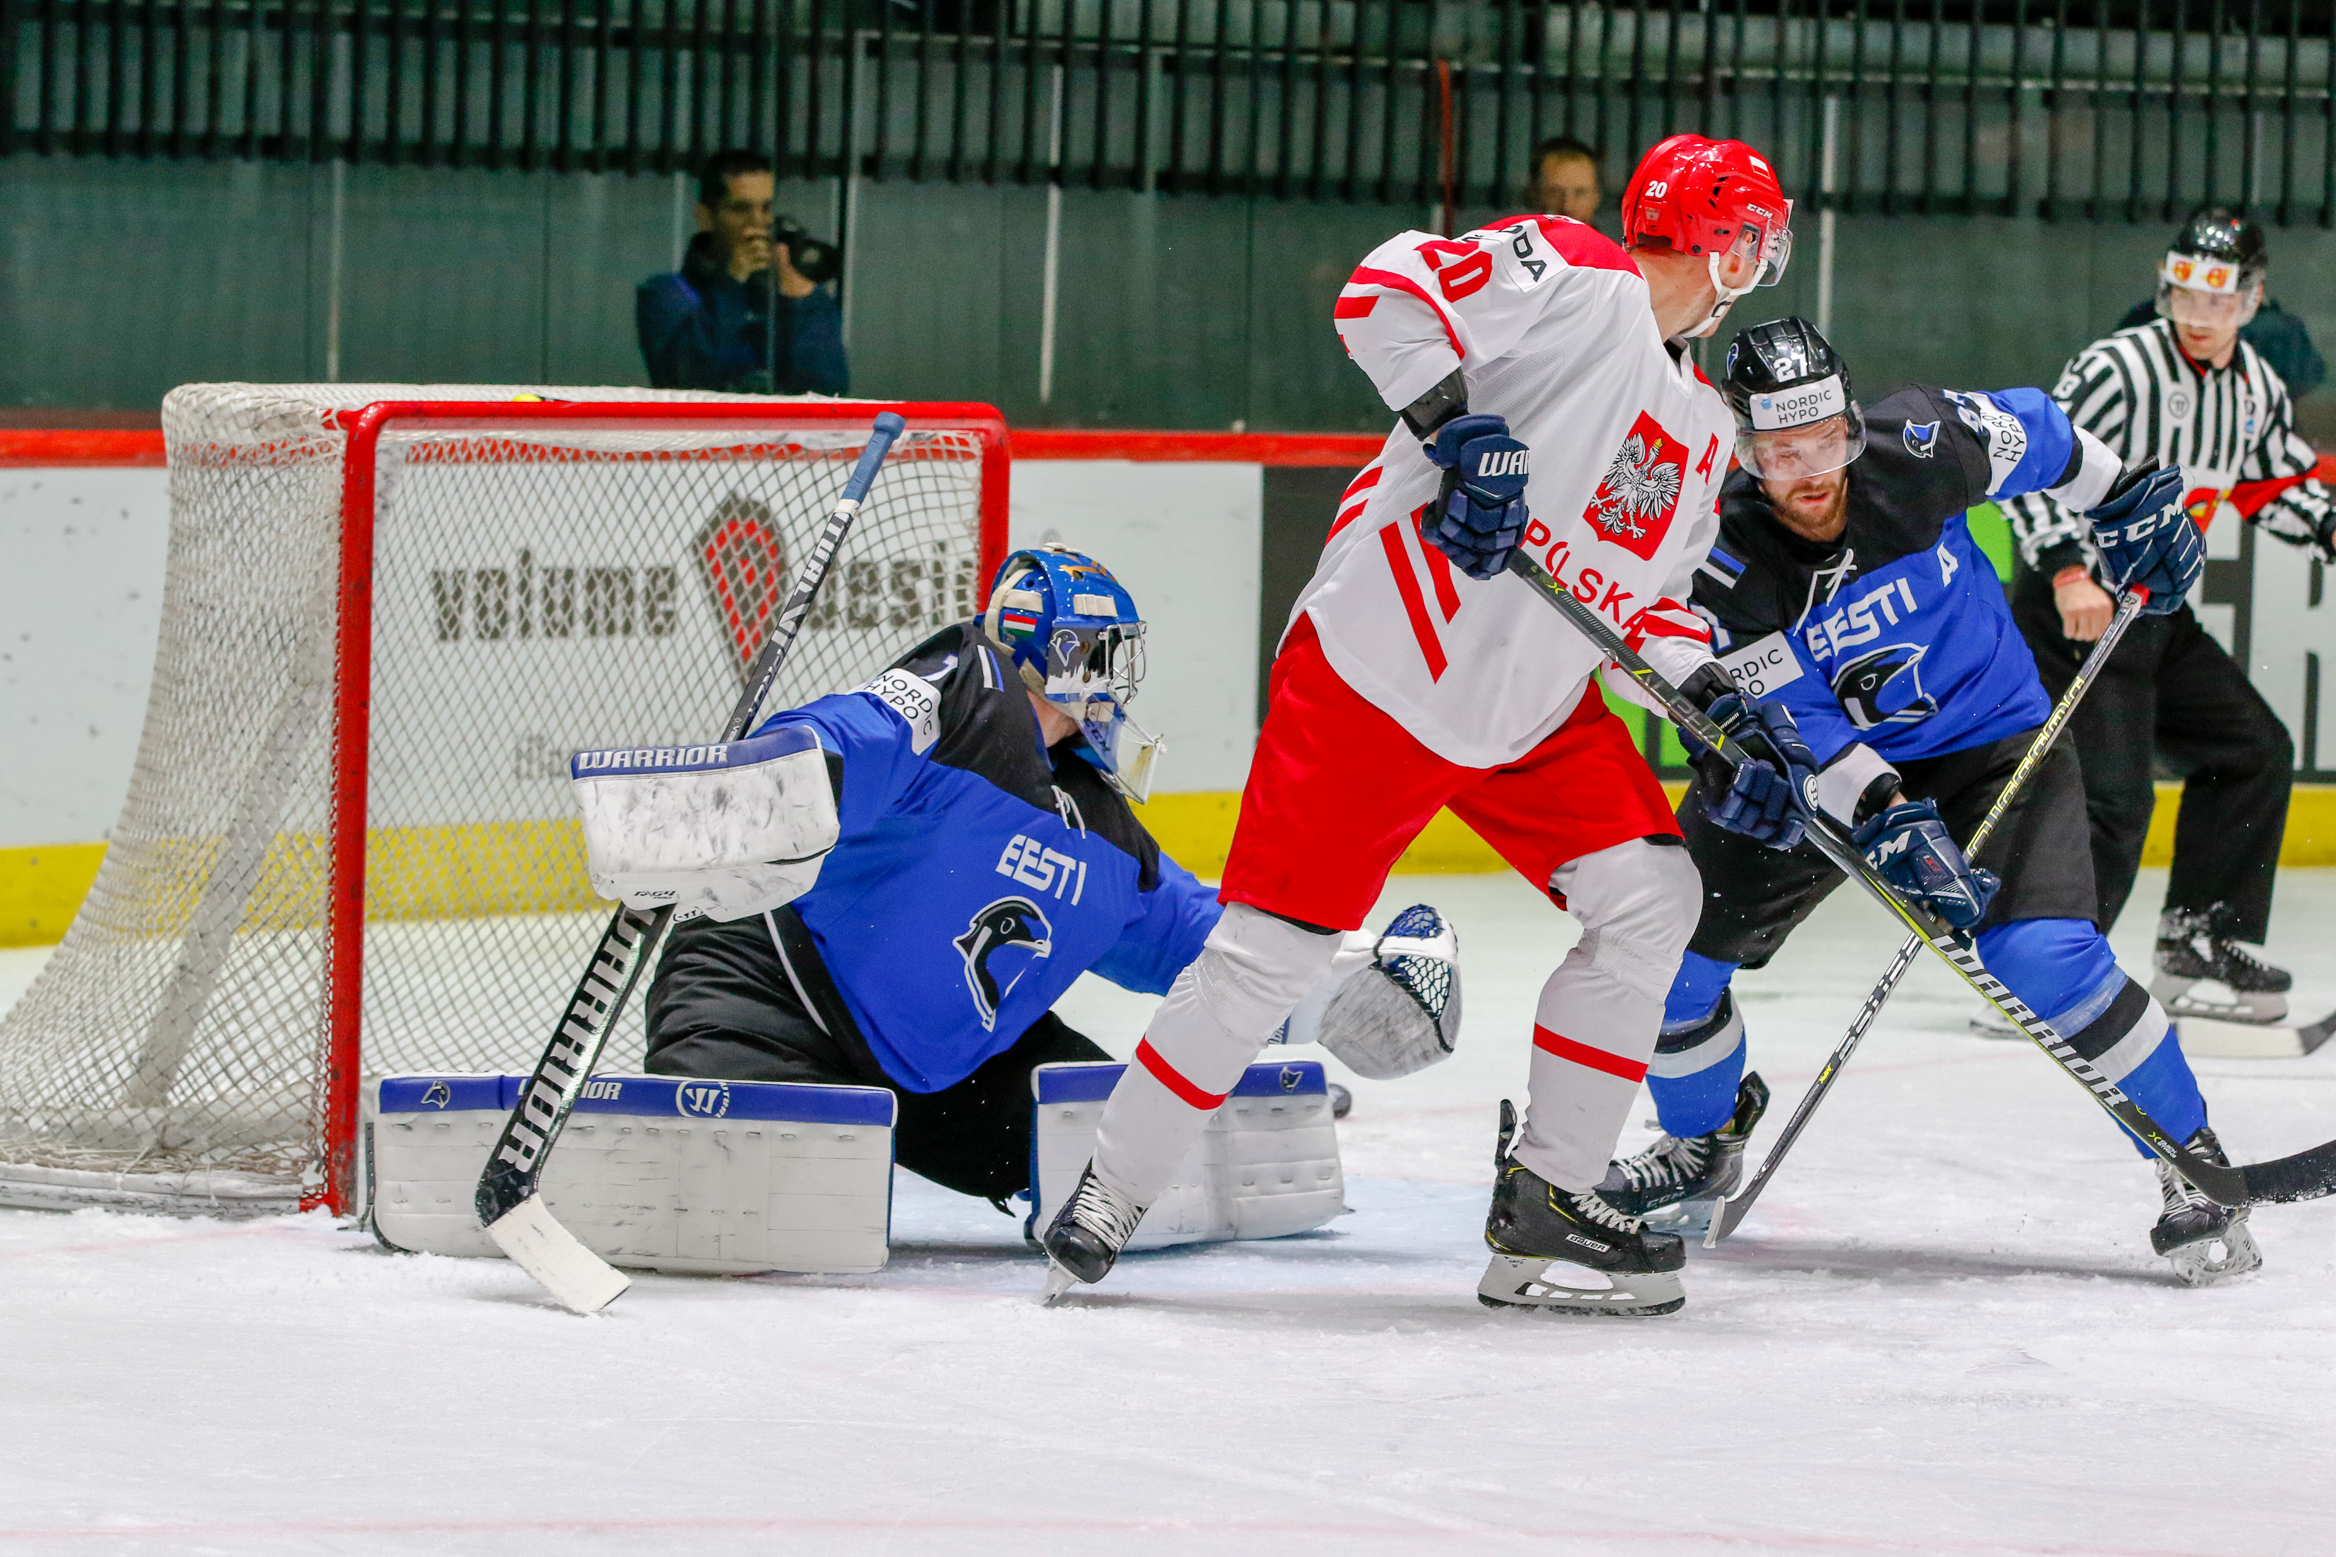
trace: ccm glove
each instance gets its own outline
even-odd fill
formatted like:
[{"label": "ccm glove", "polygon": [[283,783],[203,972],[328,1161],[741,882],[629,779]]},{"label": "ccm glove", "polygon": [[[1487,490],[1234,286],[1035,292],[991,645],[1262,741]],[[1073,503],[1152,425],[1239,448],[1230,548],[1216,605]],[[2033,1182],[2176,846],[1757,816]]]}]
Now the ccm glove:
[{"label": "ccm glove", "polygon": [[1934,803],[1928,799],[1897,803],[1855,830],[1853,840],[1876,870],[1897,890],[1920,901],[1957,930],[1970,930],[1982,920],[2002,883],[1995,874],[1971,864],[1952,837]]},{"label": "ccm glove", "polygon": [[2086,512],[2108,575],[2122,588],[2141,586],[2150,592],[2143,614],[2162,615],[2178,610],[2203,570],[2205,555],[2202,535],[2182,505],[2182,474],[2179,467],[2144,467],[2123,474],[2100,505]]},{"label": "ccm glove", "polygon": [[1817,765],[1788,708],[1778,700],[1752,702],[1732,689],[1712,699],[1704,711],[1740,743],[1759,753],[1736,767],[1728,779],[1728,786],[1706,810],[1714,824],[1777,850],[1791,850],[1802,841],[1815,802]]},{"label": "ccm glove", "polygon": [[1462,415],[1440,426],[1426,449],[1428,458],[1445,472],[1438,495],[1422,517],[1423,536],[1472,579],[1487,580],[1499,575],[1524,534],[1528,516],[1524,495],[1529,473],[1528,447],[1511,436],[1504,418],[1493,415]]}]

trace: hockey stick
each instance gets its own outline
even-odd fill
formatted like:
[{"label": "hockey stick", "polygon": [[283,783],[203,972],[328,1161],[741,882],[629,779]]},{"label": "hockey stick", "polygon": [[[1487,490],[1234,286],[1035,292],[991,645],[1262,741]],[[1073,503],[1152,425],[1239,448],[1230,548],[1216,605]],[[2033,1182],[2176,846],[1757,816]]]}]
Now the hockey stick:
[{"label": "hockey stick", "polygon": [[[1910,935],[1816,1078],[1754,1176],[1736,1194],[1718,1197],[1703,1245],[1712,1248],[1738,1226],[1833,1085],[1918,954],[1923,937]],[[2121,592],[2113,618],[1964,848],[1967,857],[1974,859],[2036,769],[2042,765],[2061,731],[2147,599],[2147,591],[2138,587]]]},{"label": "hockey stick", "polygon": [[[1827,813],[1815,811],[1808,818],[1807,837],[1836,866],[1921,939],[1973,989],[2094,1096],[2094,1100],[2207,1197],[2226,1207],[2317,1198],[2336,1193],[2336,1140],[2276,1161],[2234,1167],[2216,1163],[2179,1143],[1983,967],[1971,938],[1891,888]],[[1674,724],[1734,768],[1752,755],[1626,645],[1619,633],[1520,550],[1507,565],[1661,705]]]},{"label": "hockey stick", "polygon": [[[545,1162],[674,911],[670,905],[647,911],[619,905],[556,1031],[526,1082],[479,1179],[474,1203],[481,1223],[499,1247],[564,1305],[580,1313],[597,1312],[626,1290],[630,1280],[591,1252],[551,1215],[538,1192]],[[722,739],[737,741],[749,731],[893,443],[906,428],[901,415],[882,413],[758,655]]]}]

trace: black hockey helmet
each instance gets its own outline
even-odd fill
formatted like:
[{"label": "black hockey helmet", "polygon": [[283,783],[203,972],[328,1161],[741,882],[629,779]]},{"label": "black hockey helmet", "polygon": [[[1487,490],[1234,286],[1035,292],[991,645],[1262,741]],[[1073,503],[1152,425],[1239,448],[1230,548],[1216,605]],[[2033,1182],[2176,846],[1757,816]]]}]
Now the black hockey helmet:
[{"label": "black hockey helmet", "polygon": [[2160,266],[2157,306],[2159,314],[2185,322],[2245,325],[2259,306],[2268,266],[2268,244],[2261,225],[2226,207],[2210,206],[2197,209],[2174,238]]},{"label": "black hockey helmet", "polygon": [[1746,470],[1763,479],[1792,480],[1836,470],[1854,461],[1865,449],[1863,413],[1852,396],[1848,369],[1814,325],[1795,316],[1758,325],[1737,334],[1724,362],[1723,392],[1737,423],[1736,458]]}]

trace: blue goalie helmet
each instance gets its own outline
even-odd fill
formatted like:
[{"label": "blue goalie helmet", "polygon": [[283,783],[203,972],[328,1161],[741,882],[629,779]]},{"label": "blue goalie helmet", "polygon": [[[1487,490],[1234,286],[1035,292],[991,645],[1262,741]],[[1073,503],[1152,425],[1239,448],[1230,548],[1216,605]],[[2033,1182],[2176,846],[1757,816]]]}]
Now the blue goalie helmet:
[{"label": "blue goalie helmet", "polygon": [[1126,711],[1145,673],[1144,624],[1128,592],[1108,570],[1089,556],[1059,545],[1012,553],[996,576],[982,620],[987,637],[1010,655],[1025,685],[1078,721],[1085,739],[1078,750],[1121,792],[1139,803],[1147,798],[1162,742],[1136,726]]}]

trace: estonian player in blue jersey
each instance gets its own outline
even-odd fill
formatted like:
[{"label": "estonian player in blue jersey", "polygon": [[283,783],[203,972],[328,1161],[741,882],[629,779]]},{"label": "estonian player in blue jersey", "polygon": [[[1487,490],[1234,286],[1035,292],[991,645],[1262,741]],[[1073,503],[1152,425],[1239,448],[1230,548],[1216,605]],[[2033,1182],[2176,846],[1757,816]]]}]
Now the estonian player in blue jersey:
[{"label": "estonian player in blue jersey", "polygon": [[[2013,622],[1999,579],[1967,530],[1966,511],[1981,502],[2042,490],[2089,517],[2161,609],[2177,607],[2203,561],[2193,526],[2175,525],[2137,545],[2128,539],[2179,495],[2166,473],[2132,472],[2035,388],[1972,394],[1909,386],[1861,414],[1844,367],[1815,328],[1794,318],[1744,331],[1729,349],[1725,392],[1738,418],[1738,469],[1723,487],[1721,535],[1696,581],[1693,606],[1710,620],[1729,671],[1788,705],[1819,765],[1819,798],[1888,874],[1918,853],[1955,889],[1930,901],[1950,921],[1972,928],[1988,968],[2177,1137],[2222,1161],[2199,1091],[2162,1007],[2118,966],[2099,929],[2080,766],[2066,741],[2038,768],[1973,867],[1953,842],[1975,830],[2051,710],[2029,649]],[[1738,968],[1760,968],[1841,877],[1812,847],[1767,850],[1715,825],[1706,786],[1696,785],[1678,814],[1705,887],[1704,909],[1666,1003],[1663,1031],[1647,1078],[1666,1136],[1611,1168],[1601,1192],[1635,1215],[1669,1208],[1689,1226],[1738,1181],[1744,1142],[1767,1097],[1757,1075],[1745,1076],[1745,1024],[1728,987]],[[2260,1263],[2243,1217],[2212,1205],[2158,1163],[2165,1210],[2151,1241],[2192,1282],[2228,1275]]]},{"label": "estonian player in blue jersey", "polygon": [[[1083,971],[1135,991],[1160,995],[1198,952],[1221,913],[1214,893],[1164,854],[1135,817],[1157,745],[1124,716],[1143,671],[1143,623],[1126,589],[1093,559],[1058,547],[1013,554],[1002,569],[984,615],[936,634],[867,686],[776,715],[732,750],[728,810],[768,772],[788,769],[769,808],[800,836],[778,864],[698,865],[658,878],[705,912],[677,920],[648,995],[648,1071],[659,1074],[888,1087],[900,1098],[895,1138],[898,1163],[953,1190],[1003,1201],[1030,1184],[1034,1066],[1111,1058],[1051,1010]],[[1423,1014],[1416,1032],[1347,1033],[1392,1071],[1443,1054],[1458,1011],[1439,1029]],[[1333,978],[1379,968],[1366,937]],[[650,828],[669,838],[691,820],[663,817]],[[1348,1053],[1327,1019],[1319,1035],[1343,1059]]]}]

